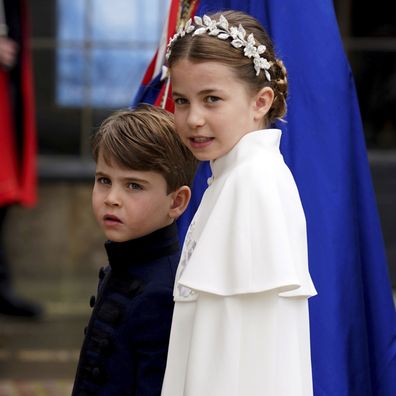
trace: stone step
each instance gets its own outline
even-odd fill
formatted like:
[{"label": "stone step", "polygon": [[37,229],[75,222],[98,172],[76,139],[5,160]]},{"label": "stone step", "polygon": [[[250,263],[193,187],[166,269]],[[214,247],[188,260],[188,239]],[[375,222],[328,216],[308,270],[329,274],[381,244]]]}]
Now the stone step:
[{"label": "stone step", "polygon": [[59,380],[37,381],[0,381],[0,396],[70,396],[72,388],[72,381]]}]

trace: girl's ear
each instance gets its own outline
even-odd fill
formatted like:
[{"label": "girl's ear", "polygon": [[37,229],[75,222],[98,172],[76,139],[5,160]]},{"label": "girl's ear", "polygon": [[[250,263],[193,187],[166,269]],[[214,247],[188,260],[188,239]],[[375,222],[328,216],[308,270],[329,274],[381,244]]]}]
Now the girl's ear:
[{"label": "girl's ear", "polygon": [[272,105],[274,98],[274,91],[269,87],[264,87],[256,94],[254,106],[255,106],[255,120],[258,121],[263,119],[270,109]]},{"label": "girl's ear", "polygon": [[169,217],[174,220],[181,216],[187,207],[191,197],[191,191],[189,187],[187,186],[183,186],[171,193],[172,197],[172,202],[169,211]]}]

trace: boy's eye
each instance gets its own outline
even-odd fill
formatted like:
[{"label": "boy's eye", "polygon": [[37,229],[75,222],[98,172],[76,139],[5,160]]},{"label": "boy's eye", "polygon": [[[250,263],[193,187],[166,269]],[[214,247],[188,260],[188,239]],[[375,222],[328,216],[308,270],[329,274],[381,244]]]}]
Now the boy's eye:
[{"label": "boy's eye", "polygon": [[220,99],[219,97],[215,96],[208,96],[205,98],[207,103],[214,103],[219,101]]},{"label": "boy's eye", "polygon": [[101,184],[110,185],[111,183],[110,179],[109,179],[105,177],[99,177],[96,179],[97,183]]},{"label": "boy's eye", "polygon": [[176,98],[174,98],[174,103],[177,105],[181,105],[186,104],[188,103],[187,99],[180,97]]},{"label": "boy's eye", "polygon": [[131,182],[129,183],[128,183],[127,187],[129,188],[127,189],[136,190],[141,190],[143,189],[142,186],[137,183]]}]

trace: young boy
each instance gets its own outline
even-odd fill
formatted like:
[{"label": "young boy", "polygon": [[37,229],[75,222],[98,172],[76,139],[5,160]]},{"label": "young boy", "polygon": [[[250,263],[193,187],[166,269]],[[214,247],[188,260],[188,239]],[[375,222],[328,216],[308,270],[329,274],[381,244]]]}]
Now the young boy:
[{"label": "young boy", "polygon": [[164,375],[173,308],[173,285],[180,254],[175,221],[184,211],[190,199],[190,184],[194,176],[196,162],[189,150],[182,144],[174,129],[173,115],[163,110],[149,105],[142,105],[134,110],[124,110],[115,113],[105,120],[93,139],[93,155],[96,162],[96,174],[92,200],[94,214],[108,240],[105,244],[109,265],[100,271],[97,297],[92,297],[90,303],[93,309],[82,348],[72,395],[94,395],[113,396],[130,395],[159,396]]}]

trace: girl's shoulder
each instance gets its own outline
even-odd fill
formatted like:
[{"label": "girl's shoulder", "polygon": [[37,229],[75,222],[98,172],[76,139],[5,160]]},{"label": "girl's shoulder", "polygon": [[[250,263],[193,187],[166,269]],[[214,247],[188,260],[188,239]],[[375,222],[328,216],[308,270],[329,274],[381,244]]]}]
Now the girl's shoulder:
[{"label": "girl's shoulder", "polygon": [[311,290],[307,264],[305,218],[297,188],[289,171],[280,158],[273,160],[253,158],[236,166],[220,180],[214,182],[214,186],[204,195],[191,236],[193,250],[188,254],[188,262],[178,284],[191,289],[224,296],[278,290],[279,293],[298,289],[294,295],[304,295],[311,294]]},{"label": "girl's shoulder", "polygon": [[286,164],[281,153],[270,152],[263,155],[254,155],[239,163],[225,175],[224,181],[222,189],[225,194],[228,188],[234,189],[234,185],[242,189],[238,192],[242,194],[255,192],[259,194],[265,194],[269,191],[273,192],[278,191],[281,195],[292,190],[294,194],[297,190],[294,178],[290,170]]}]

